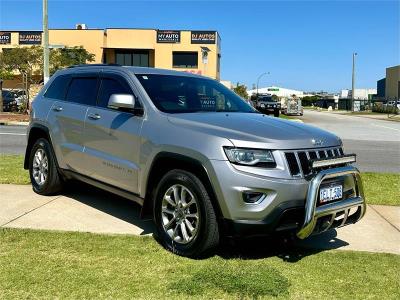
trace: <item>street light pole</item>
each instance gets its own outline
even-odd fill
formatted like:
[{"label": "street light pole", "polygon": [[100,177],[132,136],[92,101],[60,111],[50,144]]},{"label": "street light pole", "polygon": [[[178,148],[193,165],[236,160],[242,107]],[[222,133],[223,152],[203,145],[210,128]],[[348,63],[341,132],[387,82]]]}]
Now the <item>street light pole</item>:
[{"label": "street light pole", "polygon": [[48,21],[48,0],[43,0],[43,70],[44,84],[45,82],[46,84],[49,79],[49,42]]},{"label": "street light pole", "polygon": [[258,96],[259,81],[260,80],[262,76],[270,74],[270,72],[265,72],[261,74],[260,74],[257,79],[256,92],[257,98]]},{"label": "street light pole", "polygon": [[351,100],[352,110],[354,113],[354,106],[355,84],[355,58],[357,55],[358,54],[354,52],[352,58],[352,95]]}]

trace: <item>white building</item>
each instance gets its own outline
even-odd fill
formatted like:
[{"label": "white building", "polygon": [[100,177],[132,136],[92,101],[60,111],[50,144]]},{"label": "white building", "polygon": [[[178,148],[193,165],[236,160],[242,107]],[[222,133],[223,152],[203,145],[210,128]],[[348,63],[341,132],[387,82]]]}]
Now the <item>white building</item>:
[{"label": "white building", "polygon": [[[270,87],[259,88],[258,91],[259,94],[268,94],[275,95],[279,97],[291,97],[292,95],[296,95],[296,96],[301,98],[304,96],[304,92],[302,91],[289,89],[275,86],[268,86]],[[257,93],[256,89],[252,90],[248,90],[247,92],[249,96],[250,96]]]},{"label": "white building", "polygon": [[221,85],[222,84],[226,87],[230,89],[233,89],[234,87],[233,83],[231,81],[225,80],[220,80]]},{"label": "white building", "polygon": [[[372,88],[368,88],[366,89],[355,89],[354,98],[354,99],[361,100],[367,100],[369,99],[369,95],[377,94],[377,89]],[[345,89],[341,91],[341,98],[352,98],[352,90],[346,89]]]}]

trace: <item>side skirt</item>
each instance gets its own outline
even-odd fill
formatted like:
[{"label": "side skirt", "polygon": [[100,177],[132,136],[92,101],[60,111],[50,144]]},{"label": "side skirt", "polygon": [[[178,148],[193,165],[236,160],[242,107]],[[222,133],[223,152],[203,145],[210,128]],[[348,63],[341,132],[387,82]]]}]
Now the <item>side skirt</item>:
[{"label": "side skirt", "polygon": [[116,187],[100,181],[91,178],[72,171],[63,169],[60,169],[61,173],[67,177],[68,178],[76,179],[78,180],[94,186],[112,193],[130,200],[135,202],[142,206],[143,206],[144,200],[144,199],[140,197],[140,196],[122,189]]}]

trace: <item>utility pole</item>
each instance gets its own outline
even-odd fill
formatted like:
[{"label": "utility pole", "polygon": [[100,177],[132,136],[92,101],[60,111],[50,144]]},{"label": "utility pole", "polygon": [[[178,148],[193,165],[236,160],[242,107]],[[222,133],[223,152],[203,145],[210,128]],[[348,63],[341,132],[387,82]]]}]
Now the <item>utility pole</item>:
[{"label": "utility pole", "polygon": [[261,74],[260,74],[257,79],[256,92],[257,98],[258,96],[259,81],[260,80],[262,76],[269,74],[271,73],[269,72],[265,72]]},{"label": "utility pole", "polygon": [[355,84],[355,58],[357,55],[358,54],[354,52],[352,58],[352,93],[351,102],[352,112],[354,112],[354,106]]},{"label": "utility pole", "polygon": [[49,42],[48,21],[48,0],[43,0],[43,70],[44,84],[45,82],[46,84],[49,79]]}]

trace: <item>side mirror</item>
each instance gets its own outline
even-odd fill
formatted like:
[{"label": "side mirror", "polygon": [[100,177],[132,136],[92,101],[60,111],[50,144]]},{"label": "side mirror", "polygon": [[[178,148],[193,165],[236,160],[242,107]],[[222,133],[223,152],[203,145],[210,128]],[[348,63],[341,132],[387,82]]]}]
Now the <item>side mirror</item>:
[{"label": "side mirror", "polygon": [[109,99],[108,103],[108,107],[111,108],[117,109],[132,110],[135,108],[135,98],[133,95],[129,94],[112,94]]}]

